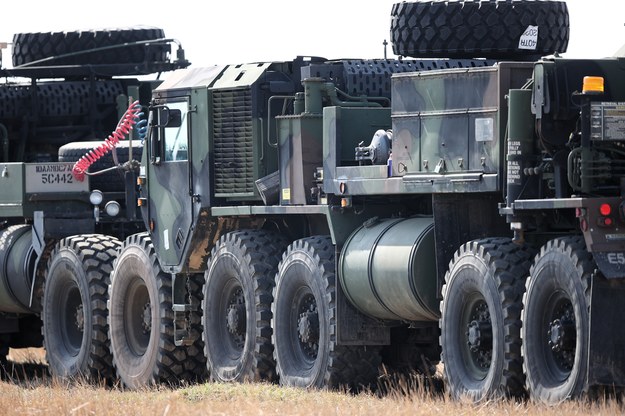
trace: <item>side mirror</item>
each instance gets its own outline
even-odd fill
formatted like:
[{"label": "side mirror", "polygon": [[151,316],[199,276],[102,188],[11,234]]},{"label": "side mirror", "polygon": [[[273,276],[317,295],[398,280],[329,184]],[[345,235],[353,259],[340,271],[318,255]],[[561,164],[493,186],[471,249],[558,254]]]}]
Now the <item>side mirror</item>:
[{"label": "side mirror", "polygon": [[166,106],[157,106],[152,109],[155,113],[153,119],[154,121],[152,127],[158,127],[156,128],[167,127],[180,127],[182,123],[182,115],[180,109],[171,109]]},{"label": "side mirror", "polygon": [[182,126],[182,114],[180,109],[172,109],[164,105],[157,105],[150,108],[149,129],[150,163],[157,165],[162,161],[161,149],[161,138],[164,137],[164,128],[176,128]]}]

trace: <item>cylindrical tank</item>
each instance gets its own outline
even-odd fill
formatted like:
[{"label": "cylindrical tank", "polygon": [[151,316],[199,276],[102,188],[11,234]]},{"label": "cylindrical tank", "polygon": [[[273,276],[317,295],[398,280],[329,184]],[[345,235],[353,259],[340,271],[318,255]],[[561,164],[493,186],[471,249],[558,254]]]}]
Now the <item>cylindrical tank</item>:
[{"label": "cylindrical tank", "polygon": [[434,241],[434,228],[433,219],[428,217],[416,217],[407,219],[389,219],[369,221],[355,231],[348,239],[342,250],[339,266],[339,278],[344,292],[352,304],[363,313],[372,317],[382,319],[417,321],[428,321],[439,320],[439,302],[437,298],[437,280]]},{"label": "cylindrical tank", "polygon": [[30,225],[14,225],[0,231],[0,312],[27,313],[32,313],[29,307],[32,280],[36,255],[32,246],[32,231]]}]

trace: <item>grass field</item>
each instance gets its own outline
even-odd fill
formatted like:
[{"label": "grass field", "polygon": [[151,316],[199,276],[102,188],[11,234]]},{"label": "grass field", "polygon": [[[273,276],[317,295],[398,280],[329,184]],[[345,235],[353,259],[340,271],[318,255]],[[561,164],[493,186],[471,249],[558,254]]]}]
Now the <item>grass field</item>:
[{"label": "grass field", "polygon": [[172,389],[162,387],[139,391],[125,391],[120,387],[108,388],[91,386],[84,383],[64,384],[51,380],[43,363],[40,350],[27,350],[18,352],[12,351],[8,358],[15,363],[7,377],[0,383],[0,415],[40,415],[44,414],[65,415],[208,415],[383,415],[507,415],[514,414],[566,416],[571,415],[622,415],[625,411],[625,407],[615,401],[594,402],[567,402],[555,407],[546,407],[525,402],[495,401],[478,404],[452,401],[445,395],[432,395],[419,386],[404,382],[395,384],[388,394],[361,393],[356,395],[338,392],[316,391],[288,388],[267,384],[225,384],[209,383]]}]

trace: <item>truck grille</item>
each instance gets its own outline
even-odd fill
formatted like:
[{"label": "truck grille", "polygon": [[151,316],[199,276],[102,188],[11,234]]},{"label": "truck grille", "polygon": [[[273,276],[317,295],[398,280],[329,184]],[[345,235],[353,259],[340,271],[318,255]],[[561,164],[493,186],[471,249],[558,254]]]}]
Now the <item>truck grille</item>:
[{"label": "truck grille", "polygon": [[222,197],[253,196],[254,192],[254,151],[252,117],[252,104],[251,89],[218,90],[213,90],[213,116],[214,160],[215,196]]}]

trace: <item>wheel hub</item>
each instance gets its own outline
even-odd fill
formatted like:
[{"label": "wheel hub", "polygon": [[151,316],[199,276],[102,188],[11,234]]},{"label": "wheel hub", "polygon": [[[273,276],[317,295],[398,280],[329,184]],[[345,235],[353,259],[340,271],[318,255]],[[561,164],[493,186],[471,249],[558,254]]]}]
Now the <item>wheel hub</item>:
[{"label": "wheel hub", "polygon": [[242,287],[237,284],[232,288],[227,301],[221,308],[220,319],[225,319],[225,328],[228,332],[231,344],[235,350],[240,351],[244,349],[246,338],[246,305]]},{"label": "wheel hub", "polygon": [[244,334],[246,329],[245,314],[245,306],[241,304],[235,304],[237,305],[232,305],[228,308],[227,317],[227,327],[229,332],[234,335],[239,335]]},{"label": "wheel hub", "polygon": [[492,329],[490,321],[477,321],[475,320],[469,323],[467,332],[468,344],[472,352],[477,352],[481,350],[490,350],[492,347]]},{"label": "wheel hub", "polygon": [[318,313],[315,311],[308,311],[301,314],[298,321],[298,328],[300,341],[304,343],[314,343],[318,342],[319,336],[319,326]]},{"label": "wheel hub", "polygon": [[548,330],[549,342],[552,351],[559,352],[574,349],[576,340],[574,323],[568,320],[556,319],[550,323],[550,329]]},{"label": "wheel hub", "polygon": [[77,329],[81,332],[85,331],[84,330],[84,311],[83,306],[84,305],[80,304],[76,307],[75,315],[74,313],[75,318],[75,322]]},{"label": "wheel hub", "polygon": [[562,371],[569,372],[573,367],[575,358],[576,340],[576,326],[573,307],[570,301],[565,299],[558,302],[553,314],[551,315],[552,319],[547,328],[547,343],[552,352],[556,364]]},{"label": "wheel hub", "polygon": [[467,325],[466,330],[467,343],[474,363],[481,369],[489,369],[492,359],[492,326],[488,306],[484,300],[480,300],[471,307],[470,319]]},{"label": "wheel hub", "polygon": [[150,303],[149,302],[144,305],[142,313],[142,322],[143,332],[144,334],[148,334],[150,332],[152,324],[151,307]]},{"label": "wheel hub", "polygon": [[320,335],[319,320],[316,301],[312,294],[307,294],[300,300],[298,308],[299,313],[297,321],[297,336],[300,342],[300,346],[303,353],[310,359],[316,359],[319,347],[319,337]]}]

